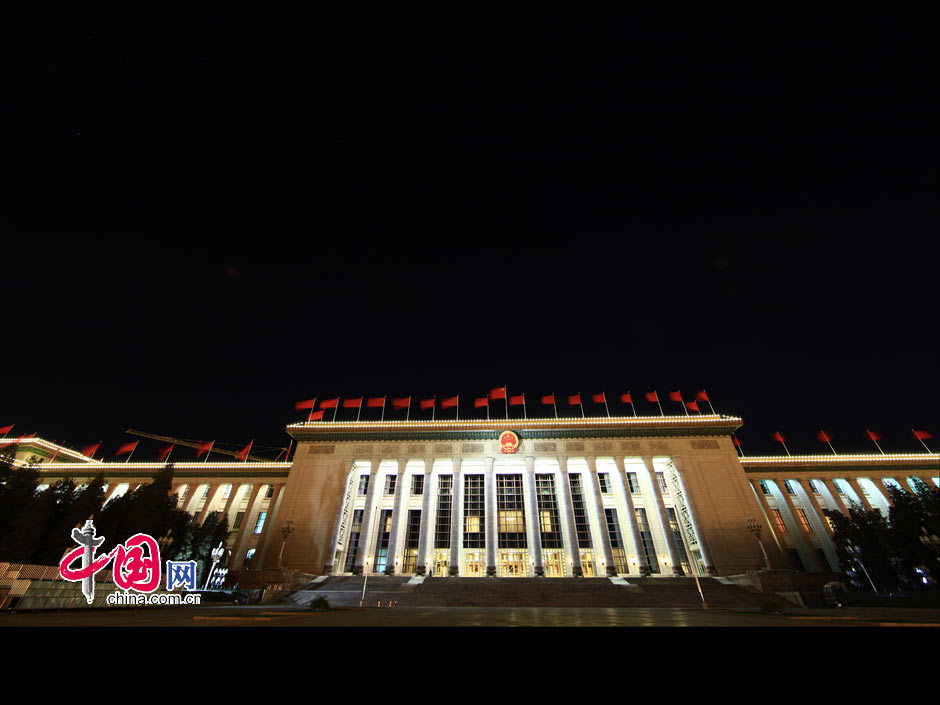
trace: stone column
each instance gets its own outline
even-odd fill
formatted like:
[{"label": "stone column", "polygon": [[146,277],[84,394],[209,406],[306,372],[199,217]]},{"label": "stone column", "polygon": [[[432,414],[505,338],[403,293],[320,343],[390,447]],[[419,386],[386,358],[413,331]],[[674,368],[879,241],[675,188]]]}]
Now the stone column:
[{"label": "stone column", "polygon": [[629,527],[632,534],[634,549],[636,553],[638,570],[641,575],[649,574],[650,570],[644,552],[641,545],[639,527],[636,515],[635,506],[632,499],[632,494],[623,457],[618,455],[614,458],[616,466],[621,476],[622,484],[624,491],[624,501],[628,516],[624,523]]},{"label": "stone column", "polygon": [[263,485],[254,482],[245,513],[234,545],[232,565],[234,569],[240,569],[243,565],[245,558],[244,554],[248,541],[250,535],[248,527],[253,524],[253,521],[258,508],[258,496]]},{"label": "stone column", "polygon": [[231,487],[223,512],[223,517],[228,519],[229,526],[231,527],[233,521],[230,515],[231,513],[231,507],[237,495],[241,492],[242,486],[241,484],[231,483]]},{"label": "stone column", "polygon": [[194,514],[196,505],[197,505],[199,492],[204,483],[196,483],[198,484],[190,485],[193,489],[191,490],[186,498],[184,505],[184,511],[190,514]]},{"label": "stone column", "polygon": [[[676,477],[680,483],[680,487],[675,489],[682,492],[684,501],[688,510],[704,565],[706,574],[714,576],[718,575],[718,571],[713,562],[710,554],[710,550],[704,537],[698,529],[694,501],[687,490],[686,484],[684,481],[684,473],[680,466],[680,460],[679,456],[673,456],[671,460],[676,472]],[[677,513],[677,520],[681,521],[678,510]]]},{"label": "stone column", "polygon": [[360,537],[360,548],[353,569],[354,574],[359,575],[363,573],[365,561],[372,547],[371,536],[374,520],[375,510],[374,506],[377,489],[380,484],[379,478],[380,458],[371,459],[367,495],[363,513]]},{"label": "stone column", "polygon": [[462,541],[462,532],[463,520],[462,516],[463,484],[461,470],[462,457],[453,459],[451,527],[450,546],[450,559],[449,572],[451,576],[459,576],[459,567],[460,545]]},{"label": "stone column", "polygon": [[429,536],[429,527],[433,527],[430,517],[430,499],[432,490],[431,479],[433,464],[433,458],[424,458],[425,465],[423,479],[423,492],[419,536],[418,554],[416,568],[416,575],[427,575],[427,548]]},{"label": "stone column", "polygon": [[[324,575],[333,575],[337,546],[340,539],[340,530],[343,519],[343,510],[348,501],[350,507],[349,521],[352,521],[356,494],[358,490],[358,485],[350,476],[357,470],[352,459],[343,461],[346,492],[342,493],[332,531],[324,568]],[[348,545],[344,545],[347,551]],[[349,497],[350,493],[354,496]]]},{"label": "stone column", "polygon": [[212,504],[221,488],[221,484],[215,483],[217,484],[210,484],[209,493],[204,505],[197,518],[195,524],[200,525],[203,523],[211,505]]},{"label": "stone column", "polygon": [[610,538],[607,523],[606,514],[604,510],[601,490],[598,475],[596,468],[596,456],[590,456],[586,458],[588,464],[590,480],[592,484],[596,510],[599,525],[601,542],[601,548],[603,552],[607,577],[613,577],[617,575],[614,563]]},{"label": "stone column", "polygon": [[828,491],[833,502],[837,510],[842,512],[844,516],[848,516],[848,508],[840,498],[840,494],[834,483],[833,478],[822,478],[822,482]]},{"label": "stone column", "polygon": [[800,499],[808,521],[816,534],[822,550],[826,558],[827,565],[819,565],[822,571],[829,570],[833,572],[838,571],[839,561],[834,544],[831,540],[831,530],[825,520],[821,516],[808,482],[806,478],[800,478],[797,482],[797,495]]},{"label": "stone column", "polygon": [[[778,530],[776,525],[771,516],[771,508],[761,487],[759,478],[751,481],[752,490],[758,499],[762,511],[764,515],[766,525],[770,530],[770,535],[777,547],[780,556],[777,560],[778,567],[782,565],[786,566],[790,565],[791,559],[786,549],[786,545],[782,536],[778,536]],[[769,488],[775,481],[768,479],[764,479],[764,483],[768,483]],[[768,560],[772,566],[775,561],[771,560],[768,553]],[[766,532],[762,532],[762,537],[766,538]]]},{"label": "stone column", "polygon": [[[256,553],[258,559],[256,564],[260,567],[264,567],[264,561],[266,556],[268,543],[270,542],[269,536],[271,536],[269,529],[275,522],[275,514],[284,484],[275,484],[272,495],[269,501],[265,521],[258,541]],[[283,541],[283,536],[277,535],[276,539]],[[277,549],[280,550],[280,544]]]},{"label": "stone column", "polygon": [[805,498],[804,505],[809,501],[814,515],[818,520],[818,524],[822,527],[823,531],[820,535],[822,537],[823,533],[831,538],[833,534],[832,530],[825,518],[822,507],[820,506],[812,487],[809,478],[800,478],[798,481],[802,493],[801,500]]},{"label": "stone column", "polygon": [[853,490],[864,507],[870,511],[875,511],[874,507],[871,504],[859,484],[857,479],[853,477],[848,477],[846,480],[852,488]]},{"label": "stone column", "polygon": [[557,458],[559,466],[558,478],[562,504],[565,518],[565,528],[564,541],[570,560],[572,575],[582,578],[583,572],[580,557],[580,547],[578,539],[570,486],[570,479],[567,469],[567,457]]},{"label": "stone column", "polygon": [[672,569],[672,574],[677,577],[682,575],[681,565],[675,540],[668,522],[661,490],[653,462],[652,456],[643,456],[643,465],[649,477],[656,505],[659,527],[664,538]]},{"label": "stone column", "polygon": [[494,457],[486,457],[485,462],[485,500],[484,504],[486,517],[485,532],[487,569],[487,576],[496,576],[496,544],[497,540],[496,521],[496,513],[498,505],[496,494],[494,471]]},{"label": "stone column", "polygon": [[407,459],[399,459],[395,487],[395,494],[391,519],[391,530],[389,539],[388,556],[385,573],[390,575],[400,571],[396,568],[397,562],[398,538],[401,529],[400,525],[402,518],[401,506],[402,502],[402,497],[406,494],[404,484],[406,473]]},{"label": "stone column", "polygon": [[528,500],[525,504],[527,517],[526,526],[528,538],[528,543],[533,554],[534,564],[534,575],[540,577],[544,575],[541,541],[541,532],[540,517],[538,508],[537,485],[535,478],[534,457],[528,455],[525,459],[526,469],[524,474],[525,490],[528,495]]},{"label": "stone column", "polygon": [[914,494],[912,489],[910,485],[907,480],[907,476],[905,476],[891,478],[900,486],[902,490],[909,494]]},{"label": "stone column", "polygon": [[[800,537],[807,547],[807,553],[810,557],[812,561],[814,571],[809,572],[823,571],[826,567],[820,566],[818,556],[815,552],[811,533],[807,531],[797,517],[796,508],[792,501],[790,493],[787,489],[786,480],[779,482],[778,487],[782,485],[781,494],[787,506],[789,513],[793,518]],[[812,566],[807,566],[808,570]],[[807,523],[810,518],[807,517]]]}]

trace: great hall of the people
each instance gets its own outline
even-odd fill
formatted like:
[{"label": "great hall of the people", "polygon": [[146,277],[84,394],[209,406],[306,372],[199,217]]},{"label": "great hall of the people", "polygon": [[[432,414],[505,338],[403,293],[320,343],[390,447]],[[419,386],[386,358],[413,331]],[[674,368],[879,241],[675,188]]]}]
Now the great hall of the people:
[{"label": "great hall of the people", "polygon": [[[840,569],[824,509],[844,512],[854,502],[888,515],[890,484],[911,492],[915,479],[940,485],[940,455],[931,453],[740,457],[731,438],[743,420],[729,415],[703,414],[680,416],[424,421],[307,421],[286,427],[297,446],[291,462],[175,462],[173,484],[181,506],[200,521],[213,511],[225,512],[229,523],[229,570],[287,568],[318,575],[378,574],[521,577],[731,575],[771,568],[830,573]],[[0,446],[17,443],[15,465],[37,467],[45,485],[68,476],[82,483],[103,472],[107,500],[149,481],[163,462],[102,462],[37,437],[0,439]]]}]

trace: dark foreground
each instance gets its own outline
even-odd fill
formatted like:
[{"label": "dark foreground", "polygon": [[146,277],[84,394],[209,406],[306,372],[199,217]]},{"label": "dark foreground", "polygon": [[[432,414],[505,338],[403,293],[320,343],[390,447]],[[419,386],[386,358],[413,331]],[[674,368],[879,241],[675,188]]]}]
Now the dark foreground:
[{"label": "dark foreground", "polygon": [[552,607],[445,607],[345,608],[320,612],[299,608],[276,606],[201,606],[203,607],[119,608],[54,612],[29,612],[0,614],[0,627],[148,627],[222,627],[226,626],[331,627],[474,627],[493,628],[516,627],[902,627],[940,628],[940,610],[894,608],[792,609],[780,614],[766,614],[756,611],[668,608]]}]

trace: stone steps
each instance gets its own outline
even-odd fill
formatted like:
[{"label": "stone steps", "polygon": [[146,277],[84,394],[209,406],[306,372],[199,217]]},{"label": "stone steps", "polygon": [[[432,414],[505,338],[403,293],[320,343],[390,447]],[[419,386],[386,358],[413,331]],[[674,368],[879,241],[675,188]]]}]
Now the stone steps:
[{"label": "stone steps", "polygon": [[[696,608],[701,606],[701,599],[693,578],[627,578],[624,584],[614,584],[610,579],[602,578],[430,578],[419,584],[409,583],[410,578],[393,576],[369,576],[365,602],[373,606],[381,599],[383,606],[390,600],[401,606],[458,606],[633,607],[679,607]],[[360,576],[338,576],[316,583],[312,583],[290,596],[289,601],[298,604],[307,604],[316,597],[325,596],[332,606],[358,606],[361,599],[364,579]],[[752,609],[760,606],[770,596],[708,578],[701,580],[702,590],[710,607]]]}]

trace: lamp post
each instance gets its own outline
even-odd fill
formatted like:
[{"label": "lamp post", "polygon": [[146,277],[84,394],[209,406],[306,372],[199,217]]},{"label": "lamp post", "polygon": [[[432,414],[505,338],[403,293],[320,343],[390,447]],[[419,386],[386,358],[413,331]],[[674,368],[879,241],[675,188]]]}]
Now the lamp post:
[{"label": "lamp post", "polygon": [[752,516],[748,514],[746,521],[746,529],[755,536],[760,547],[763,555],[766,571],[771,569],[768,557],[760,539],[760,536],[762,532],[762,525]]},{"label": "lamp post", "polygon": [[205,584],[204,589],[209,589],[210,582],[218,564],[225,552],[223,546],[223,542],[220,541],[220,545],[211,551],[212,567],[209,573]]},{"label": "lamp post", "polygon": [[289,537],[295,530],[293,519],[289,518],[287,522],[282,526],[280,531],[283,537],[282,546],[279,554],[278,563],[278,568],[280,568],[284,549],[286,545],[286,542]]}]

